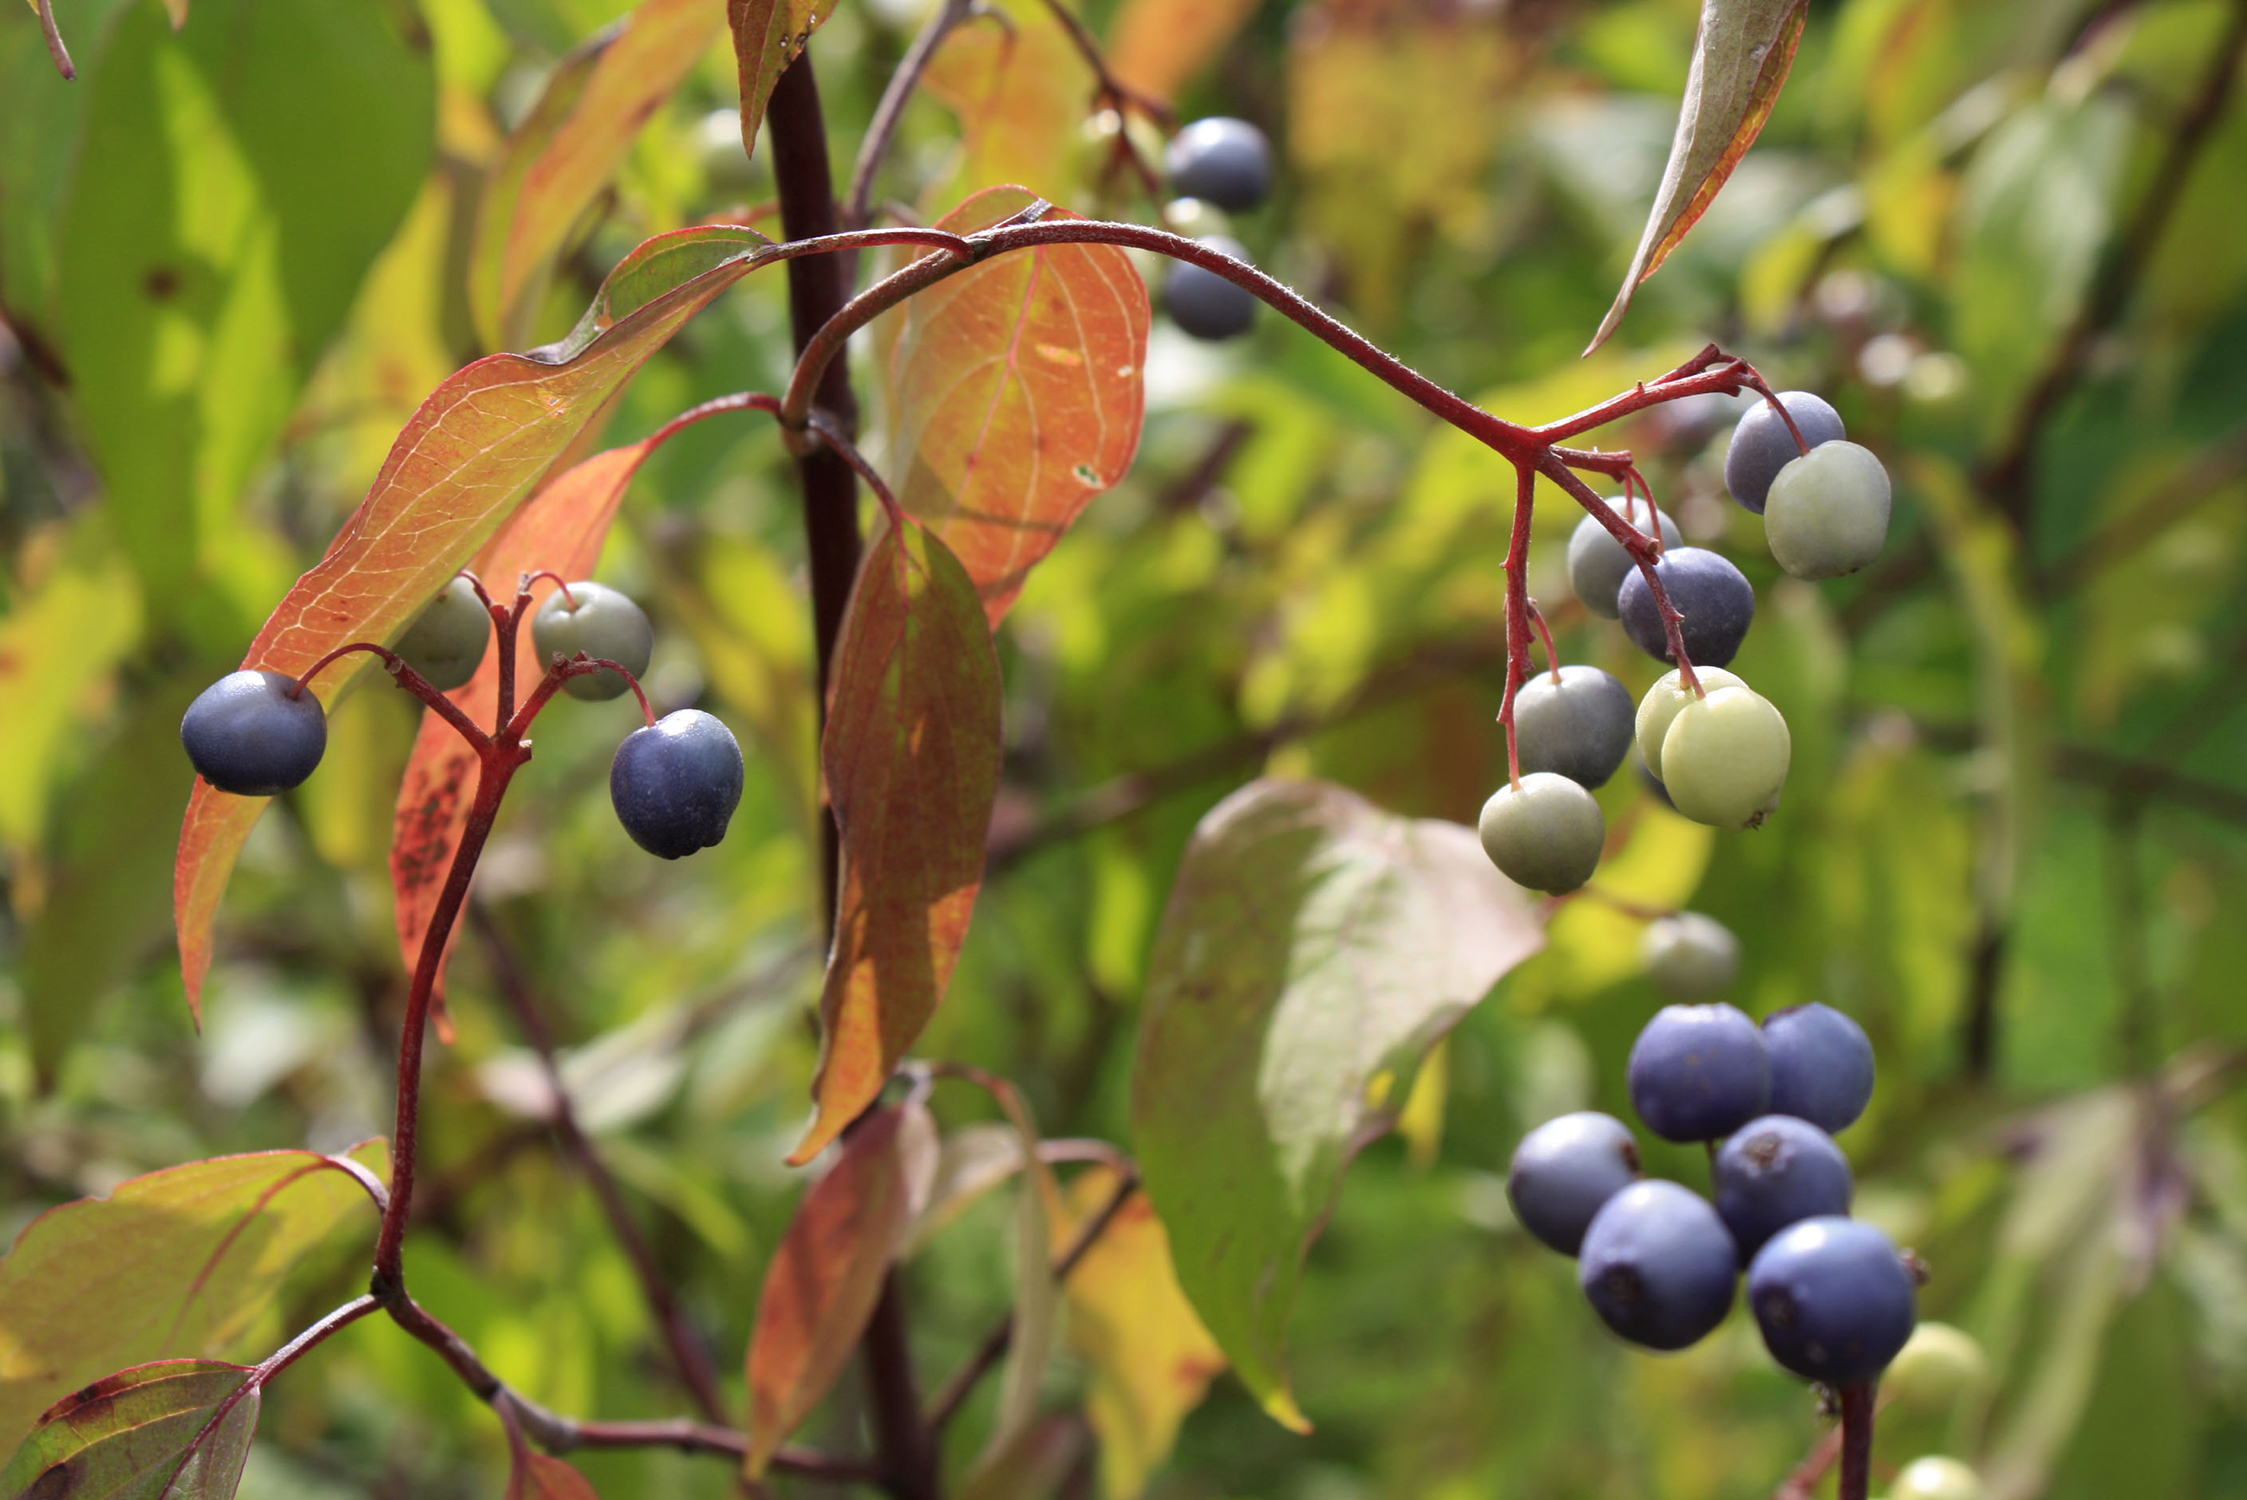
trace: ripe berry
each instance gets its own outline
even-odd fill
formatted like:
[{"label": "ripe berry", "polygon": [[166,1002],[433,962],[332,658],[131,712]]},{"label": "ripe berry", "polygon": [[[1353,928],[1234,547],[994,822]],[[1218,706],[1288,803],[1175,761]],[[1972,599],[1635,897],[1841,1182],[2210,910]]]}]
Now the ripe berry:
[{"label": "ripe berry", "polygon": [[1990,1375],[1988,1357],[1977,1340],[1954,1326],[1936,1322],[1921,1322],[1888,1368],[1882,1383],[1882,1394],[1899,1403],[1928,1413],[1947,1410],[1962,1398],[1982,1389]]},{"label": "ripe berry", "polygon": [[1641,951],[1651,982],[1665,994],[1679,1001],[1704,1001],[1728,989],[1738,977],[1741,947],[1735,935],[1717,920],[1696,912],[1679,912],[1650,923],[1642,936]]},{"label": "ripe berry", "polygon": [[[1748,511],[1764,512],[1768,491],[1782,467],[1803,453],[1785,423],[1767,402],[1759,399],[1740,417],[1726,455],[1725,478],[1727,489]],[[1811,449],[1846,436],[1839,414],[1819,396],[1803,390],[1776,393]]]},{"label": "ripe berry", "polygon": [[1765,513],[1766,539],[1773,557],[1792,576],[1814,580],[1841,576],[1862,569],[1878,559],[1885,543],[1891,512],[1891,483],[1885,467],[1871,451],[1843,440],[1822,445],[1787,464],[1770,486]]},{"label": "ripe berry", "polygon": [[[1680,672],[1673,670],[1659,679],[1642,698],[1636,713],[1636,743],[1642,760],[1655,780],[1661,780],[1661,752],[1663,741],[1677,714],[1688,704],[1697,700],[1697,696],[1683,685]],[[1704,692],[1713,692],[1722,687],[1745,687],[1744,679],[1722,669],[1697,666],[1696,676]]]},{"label": "ripe berry", "polygon": [[1806,1218],[1847,1214],[1853,1194],[1853,1179],[1847,1160],[1829,1136],[1815,1126],[1796,1118],[1774,1113],[1747,1123],[1729,1137],[1712,1164],[1713,1192],[1717,1211],[1738,1245],[1743,1265],[1776,1233]]},{"label": "ripe berry", "polygon": [[1956,1459],[1939,1456],[1917,1458],[1901,1471],[1889,1489],[1887,1500],[1986,1500],[1987,1491],[1975,1470]]},{"label": "ripe berry", "polygon": [[216,789],[245,796],[271,796],[301,784],[320,763],[326,744],[325,712],[311,690],[295,692],[296,678],[278,672],[243,670],[226,675],[204,690],[188,707],[181,722],[181,742],[198,773]]},{"label": "ripe berry", "polygon": [[1272,160],[1268,142],[1260,129],[1241,119],[1208,116],[1184,126],[1168,145],[1166,163],[1173,191],[1180,196],[1204,200],[1232,212],[1245,212],[1259,206],[1271,190]]},{"label": "ripe berry", "polygon": [[[1723,666],[1735,656],[1755,614],[1755,590],[1736,566],[1719,554],[1701,548],[1681,547],[1666,551],[1653,566],[1673,606],[1682,616],[1680,630],[1688,656],[1696,666]],[[1657,660],[1673,661],[1659,608],[1644,574],[1634,567],[1619,589],[1618,605],[1626,636]]]},{"label": "ripe berry", "polygon": [[1767,1112],[1769,1065],[1760,1031],[1744,1013],[1727,1004],[1666,1006],[1647,1023],[1634,1043],[1627,1067],[1628,1090],[1635,1110],[1655,1134],[1677,1143],[1719,1139]]},{"label": "ripe berry", "polygon": [[698,709],[671,712],[654,725],[637,729],[620,744],[611,768],[612,803],[624,828],[644,850],[672,860],[720,843],[740,799],[744,782],[744,762],[736,739],[721,721]]},{"label": "ripe berry", "polygon": [[1697,1342],[1725,1319],[1733,1300],[1737,1270],[1735,1247],[1713,1208],[1702,1198],[1674,1182],[1648,1179],[1619,1191],[1594,1217],[1582,1240],[1578,1282],[1597,1312],[1615,1333],[1634,1343],[1656,1350],[1678,1350]]},{"label": "ripe berry", "polygon": [[[1636,569],[1629,553],[1596,518],[1586,514],[1572,533],[1567,552],[1567,566],[1573,591],[1591,612],[1609,620],[1619,618],[1618,594],[1627,575]],[[1665,513],[1656,512],[1663,548],[1679,547],[1683,540],[1673,519]],[[1634,507],[1617,505],[1617,509],[1636,527],[1641,511]]]},{"label": "ripe berry", "polygon": [[[1253,324],[1259,301],[1254,294],[1212,271],[1183,261],[1172,261],[1165,276],[1163,297],[1165,309],[1181,330],[1198,339],[1218,342],[1245,334]],[[1245,264],[1249,260],[1244,246],[1221,235],[1202,238],[1197,242]]]},{"label": "ripe berry", "polygon": [[1590,792],[1576,782],[1553,772],[1530,772],[1499,788],[1484,804],[1477,827],[1485,851],[1502,873],[1515,884],[1557,895],[1580,889],[1590,878],[1598,864],[1605,839],[1604,817]]},{"label": "ripe berry", "polygon": [[1841,1217],[1814,1217],[1782,1230],[1755,1255],[1749,1269],[1749,1299],[1769,1352],[1782,1367],[1802,1377],[1838,1387],[1876,1378],[1908,1340],[1916,1318],[1916,1286],[1912,1275],[1888,1236],[1869,1223]]},{"label": "ripe berry", "polygon": [[449,692],[466,684],[474,677],[494,633],[491,615],[466,578],[455,575],[396,642],[394,652],[439,691]]},{"label": "ripe berry", "polygon": [[1874,1052],[1864,1031],[1852,1018],[1823,1004],[1811,1002],[1777,1011],[1763,1020],[1762,1029],[1772,1068],[1771,1111],[1804,1119],[1835,1135],[1855,1122],[1862,1114],[1872,1094],[1875,1075]]},{"label": "ripe berry", "polygon": [[1589,1223],[1609,1199],[1642,1177],[1636,1144],[1626,1126],[1607,1114],[1585,1111],[1560,1116],[1536,1128],[1523,1138],[1512,1158],[1506,1191],[1518,1220],[1542,1243],[1569,1256],[1577,1254]]},{"label": "ripe berry", "polygon": [[1518,758],[1523,772],[1554,771],[1590,789],[1603,785],[1614,773],[1632,744],[1635,710],[1626,688],[1609,673],[1588,664],[1569,664],[1553,672],[1538,673],[1517,690],[1514,706]]},{"label": "ripe berry", "polygon": [[[586,656],[616,662],[637,678],[645,673],[652,651],[652,626],[636,602],[612,588],[585,580],[570,583],[567,598],[558,589],[540,608],[533,621],[534,643],[542,658]],[[605,670],[569,678],[562,690],[585,701],[613,699],[630,690],[628,681],[615,671]]]},{"label": "ripe berry", "polygon": [[1663,739],[1662,777],[1676,809],[1689,819],[1718,827],[1757,827],[1776,808],[1791,759],[1791,740],[1783,717],[1773,705],[1745,685],[1717,690],[1680,710]]}]

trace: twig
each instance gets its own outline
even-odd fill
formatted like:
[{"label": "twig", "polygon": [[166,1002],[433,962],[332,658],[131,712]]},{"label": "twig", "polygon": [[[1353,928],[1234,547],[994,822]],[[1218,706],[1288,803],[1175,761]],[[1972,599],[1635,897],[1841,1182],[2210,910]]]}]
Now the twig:
[{"label": "twig", "polygon": [[872,116],[855,162],[840,222],[852,229],[865,228],[872,221],[870,208],[875,181],[906,106],[941,43],[951,31],[977,14],[976,0],[944,0],[938,10],[929,17],[892,74]]},{"label": "twig", "polygon": [[1133,108],[1166,128],[1172,123],[1173,113],[1168,103],[1137,91],[1117,77],[1109,67],[1102,47],[1083,22],[1063,0],[1044,0],[1045,7],[1067,33],[1080,55],[1096,77],[1095,102],[1100,105]]}]

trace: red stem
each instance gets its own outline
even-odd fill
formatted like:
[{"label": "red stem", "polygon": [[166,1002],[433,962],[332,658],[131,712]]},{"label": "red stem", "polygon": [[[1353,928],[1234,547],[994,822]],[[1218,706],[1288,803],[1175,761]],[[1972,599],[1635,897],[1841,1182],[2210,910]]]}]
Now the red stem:
[{"label": "red stem", "polygon": [[382,646],[367,642],[355,642],[334,649],[318,660],[298,677],[288,696],[295,697],[309,686],[313,678],[332,663],[349,654],[364,652],[376,655],[401,686],[412,693],[442,717],[480,751],[490,738],[448,698],[394,653]]},{"label": "red stem", "polygon": [[1559,484],[1622,544],[1648,583],[1664,624],[1667,642],[1684,686],[1698,696],[1704,693],[1689,658],[1680,628],[1683,617],[1674,607],[1652,563],[1660,556],[1658,528],[1652,539],[1629,524],[1589,488],[1554,451],[1546,454],[1537,469]]},{"label": "red stem", "polygon": [[1839,1392],[1842,1436],[1838,1500],[1867,1500],[1869,1490],[1875,1407],[1876,1381],[1868,1381],[1842,1387]]},{"label": "red stem", "polygon": [[1530,626],[1526,570],[1534,516],[1535,469],[1525,464],[1517,467],[1517,497],[1509,549],[1505,564],[1507,584],[1507,666],[1504,696],[1500,717],[1506,738],[1509,782],[1518,788],[1521,776],[1514,713],[1518,689],[1528,675]]},{"label": "red stem", "polygon": [[1529,621],[1536,631],[1547,654],[1549,671],[1556,684],[1560,681],[1560,664],[1548,624],[1532,598],[1527,605]]},{"label": "red stem", "polygon": [[[567,580],[549,569],[537,569],[523,575],[520,592],[527,593],[532,585],[541,580],[551,580],[556,584],[567,608],[574,612],[578,606]],[[657,436],[656,442],[681,424],[692,414],[691,410],[668,424]]]}]

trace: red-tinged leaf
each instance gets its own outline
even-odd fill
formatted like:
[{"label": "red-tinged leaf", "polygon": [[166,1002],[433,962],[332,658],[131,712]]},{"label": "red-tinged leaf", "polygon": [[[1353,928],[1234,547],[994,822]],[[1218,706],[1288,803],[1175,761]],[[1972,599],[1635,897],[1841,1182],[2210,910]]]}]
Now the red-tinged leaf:
[{"label": "red-tinged leaf", "polygon": [[924,73],[922,89],[958,115],[963,143],[959,164],[949,183],[932,195],[931,208],[957,203],[976,190],[1000,183],[1038,183],[1061,201],[1075,201],[1071,192],[1086,162],[1079,141],[1097,80],[1066,29],[1042,0],[990,0],[993,15],[983,23],[953,29]]},{"label": "red-tinged leaf", "polygon": [[885,1274],[896,1260],[911,1221],[926,1202],[933,1183],[938,1150],[935,1126],[925,1107],[913,1103],[876,1112],[846,1138],[831,1170],[809,1189],[799,1204],[766,1274],[746,1363],[751,1405],[747,1473],[757,1478],[781,1445],[818,1404],[845,1367],[875,1306]]},{"label": "red-tinged leaf", "polygon": [[812,34],[823,25],[835,7],[835,0],[727,0],[727,16],[738,65],[742,138],[745,152],[753,155],[756,137],[769,99],[782,72],[802,53]]},{"label": "red-tinged leaf", "polygon": [[1308,1249],[1327,1219],[1354,1154],[1393,1125],[1424,1055],[1509,971],[1543,945],[1536,911],[1491,865],[1472,830],[1449,822],[1393,817],[1332,783],[1261,780],[1237,791],[1205,816],[1188,847],[1151,953],[1131,1111],[1147,1192],[1169,1235],[1180,1286],[1249,1389],[1279,1422],[1307,1429],[1286,1374],[1286,1331]]},{"label": "red-tinged leaf", "polygon": [[540,1453],[526,1451],[517,1455],[512,1466],[505,1500],[600,1500],[588,1478],[564,1460]]},{"label": "red-tinged leaf", "polygon": [[632,15],[583,44],[558,65],[536,105],[509,137],[485,182],[469,264],[468,291],[478,333],[488,348],[513,348],[527,342],[556,260],[654,112],[669,98],[709,47],[719,24],[712,0],[645,0]]},{"label": "red-tinged leaf", "polygon": [[[1029,568],[1049,552],[1090,501],[1125,476],[1137,449],[1145,410],[1142,379],[1151,316],[1145,285],[1125,254],[1113,246],[1067,244],[1000,256],[933,286],[907,303],[888,371],[897,436],[897,493],[903,506],[931,526],[968,569],[994,626],[1018,594]],[[939,223],[962,234],[1002,221],[1037,201],[1025,188],[1009,187],[982,191]]]},{"label": "red-tinged leaf", "polygon": [[1126,0],[1112,24],[1108,59],[1111,70],[1128,85],[1157,98],[1168,99],[1215,58],[1256,11],[1259,0]]},{"label": "red-tinged leaf", "polygon": [[1692,63],[1669,159],[1645,230],[1619,292],[1585,353],[1598,349],[1620,324],[1638,285],[1651,275],[1697,222],[1758,136],[1786,80],[1806,21],[1808,0],[1704,0]]},{"label": "red-tinged leaf", "polygon": [[[276,1297],[291,1266],[349,1221],[373,1230],[370,1198],[358,1179],[331,1159],[309,1151],[274,1151],[194,1162],[127,1180],[107,1198],[82,1200],[54,1208],[27,1225],[0,1266],[0,1452],[14,1449],[38,1413],[71,1391],[120,1368],[163,1357],[235,1355],[270,1339]],[[379,1177],[387,1174],[387,1147],[373,1141],[352,1155]]]},{"label": "red-tinged leaf", "polygon": [[[299,673],[333,647],[356,640],[394,638],[451,575],[471,560],[637,369],[695,312],[773,254],[770,242],[746,229],[715,227],[677,231],[643,243],[612,271],[595,303],[568,338],[533,355],[492,355],[452,375],[424,402],[393,448],[366,499],[346,523],[323,560],[299,580],[266,623],[243,660],[243,667]],[[211,955],[211,924],[235,859],[267,800],[220,793],[198,780],[187,808],[174,875],[174,913],[187,996],[196,1014]],[[313,690],[331,704],[356,674],[341,665],[323,674]]]},{"label": "red-tinged leaf", "polygon": [[822,1050],[814,1088],[817,1116],[790,1160],[806,1163],[873,1101],[942,998],[966,933],[979,886],[1001,759],[1001,678],[991,638],[970,577],[943,543],[910,519],[879,538],[858,574],[838,640],[821,760],[843,847],[836,927],[821,998]]},{"label": "red-tinged leaf", "polygon": [[183,1360],[147,1364],[106,1376],[63,1398],[47,1411],[0,1475],[0,1496],[6,1500],[229,1500],[236,1492],[258,1420],[260,1395],[247,1366]]}]

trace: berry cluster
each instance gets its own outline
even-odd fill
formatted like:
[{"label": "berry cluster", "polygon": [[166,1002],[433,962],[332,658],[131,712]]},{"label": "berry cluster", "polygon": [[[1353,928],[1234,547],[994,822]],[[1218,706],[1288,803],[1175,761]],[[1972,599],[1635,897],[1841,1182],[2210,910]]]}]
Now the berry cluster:
[{"label": "berry cluster", "polygon": [[[1590,613],[1620,622],[1628,639],[1659,661],[1675,662],[1671,638],[1650,574],[1678,616],[1678,639],[1695,671],[1678,668],[1661,677],[1634,707],[1623,683],[1595,666],[1559,664],[1519,686],[1510,703],[1514,773],[1481,810],[1479,833],[1490,858],[1514,883],[1560,896],[1587,884],[1600,861],[1606,835],[1605,818],[1591,793],[1611,777],[1634,742],[1644,771],[1671,806],[1690,819],[1718,827],[1755,828],[1776,809],[1792,758],[1788,726],[1777,708],[1723,666],[1735,657],[1756,614],[1755,590],[1737,566],[1716,551],[1684,545],[1676,524],[1647,501],[1652,532],[1638,531],[1657,556],[1644,570],[1597,516],[1585,516],[1569,540],[1566,569],[1573,589]],[[1777,395],[1794,428],[1765,400],[1740,417],[1725,460],[1726,486],[1743,507],[1763,515],[1771,552],[1789,574],[1815,580],[1856,571],[1876,559],[1886,538],[1892,498],[1888,477],[1877,456],[1846,440],[1840,416],[1815,394],[1791,390]]]},{"label": "berry cluster", "polygon": [[[1234,260],[1248,263],[1248,252],[1229,232],[1228,214],[1249,212],[1260,206],[1270,192],[1273,173],[1271,150],[1263,133],[1245,120],[1209,116],[1186,125],[1170,142],[1164,162],[1174,198],[1162,211],[1166,226]],[[1163,278],[1164,309],[1182,331],[1201,340],[1220,341],[1243,335],[1252,327],[1259,299],[1210,269],[1173,260]]]},{"label": "berry cluster", "polygon": [[[743,790],[745,766],[737,741],[722,722],[704,711],[683,708],[629,734],[618,748],[611,767],[612,803],[625,830],[646,851],[672,860],[721,842]],[[301,784],[320,763],[327,739],[323,706],[301,680],[271,671],[242,670],[222,678],[197,697],[182,717],[181,740],[198,773],[216,789],[241,795],[272,796]],[[584,700],[610,700],[634,690],[652,655],[653,631],[647,616],[632,599],[597,582],[565,583],[532,618],[533,641],[564,692]],[[477,674],[498,624],[510,651],[517,618],[490,602],[466,574],[454,577],[398,640],[391,655],[402,684],[429,697],[463,687]]]},{"label": "berry cluster", "polygon": [[[1594,1111],[1565,1115],[1530,1131],[1513,1156],[1507,1191],[1521,1224],[1548,1247],[1579,1258],[1579,1282],[1588,1300],[1614,1333],[1649,1350],[1679,1350],[1700,1341],[1729,1315],[1740,1270],[1746,1268],[1749,1303],[1773,1359],[1796,1375],[1840,1388],[1875,1380],[1911,1337],[1916,1320],[1916,1279],[1907,1261],[1879,1228],[1851,1218],[1852,1171],[1832,1136],[1858,1119],[1873,1092],[1874,1058],[1863,1030],[1839,1011],[1813,1002],[1777,1012],[1758,1025],[1730,1004],[1665,1006],[1642,1030],[1630,1054],[1627,1083],[1633,1107],[1648,1129],[1668,1141],[1709,1143],[1714,1202],[1675,1182],[1643,1178],[1635,1140],[1623,1122]],[[1692,955],[1671,967],[1690,984],[1705,983],[1711,964],[1707,932],[1681,919],[1667,933],[1649,935],[1649,950]]]}]

